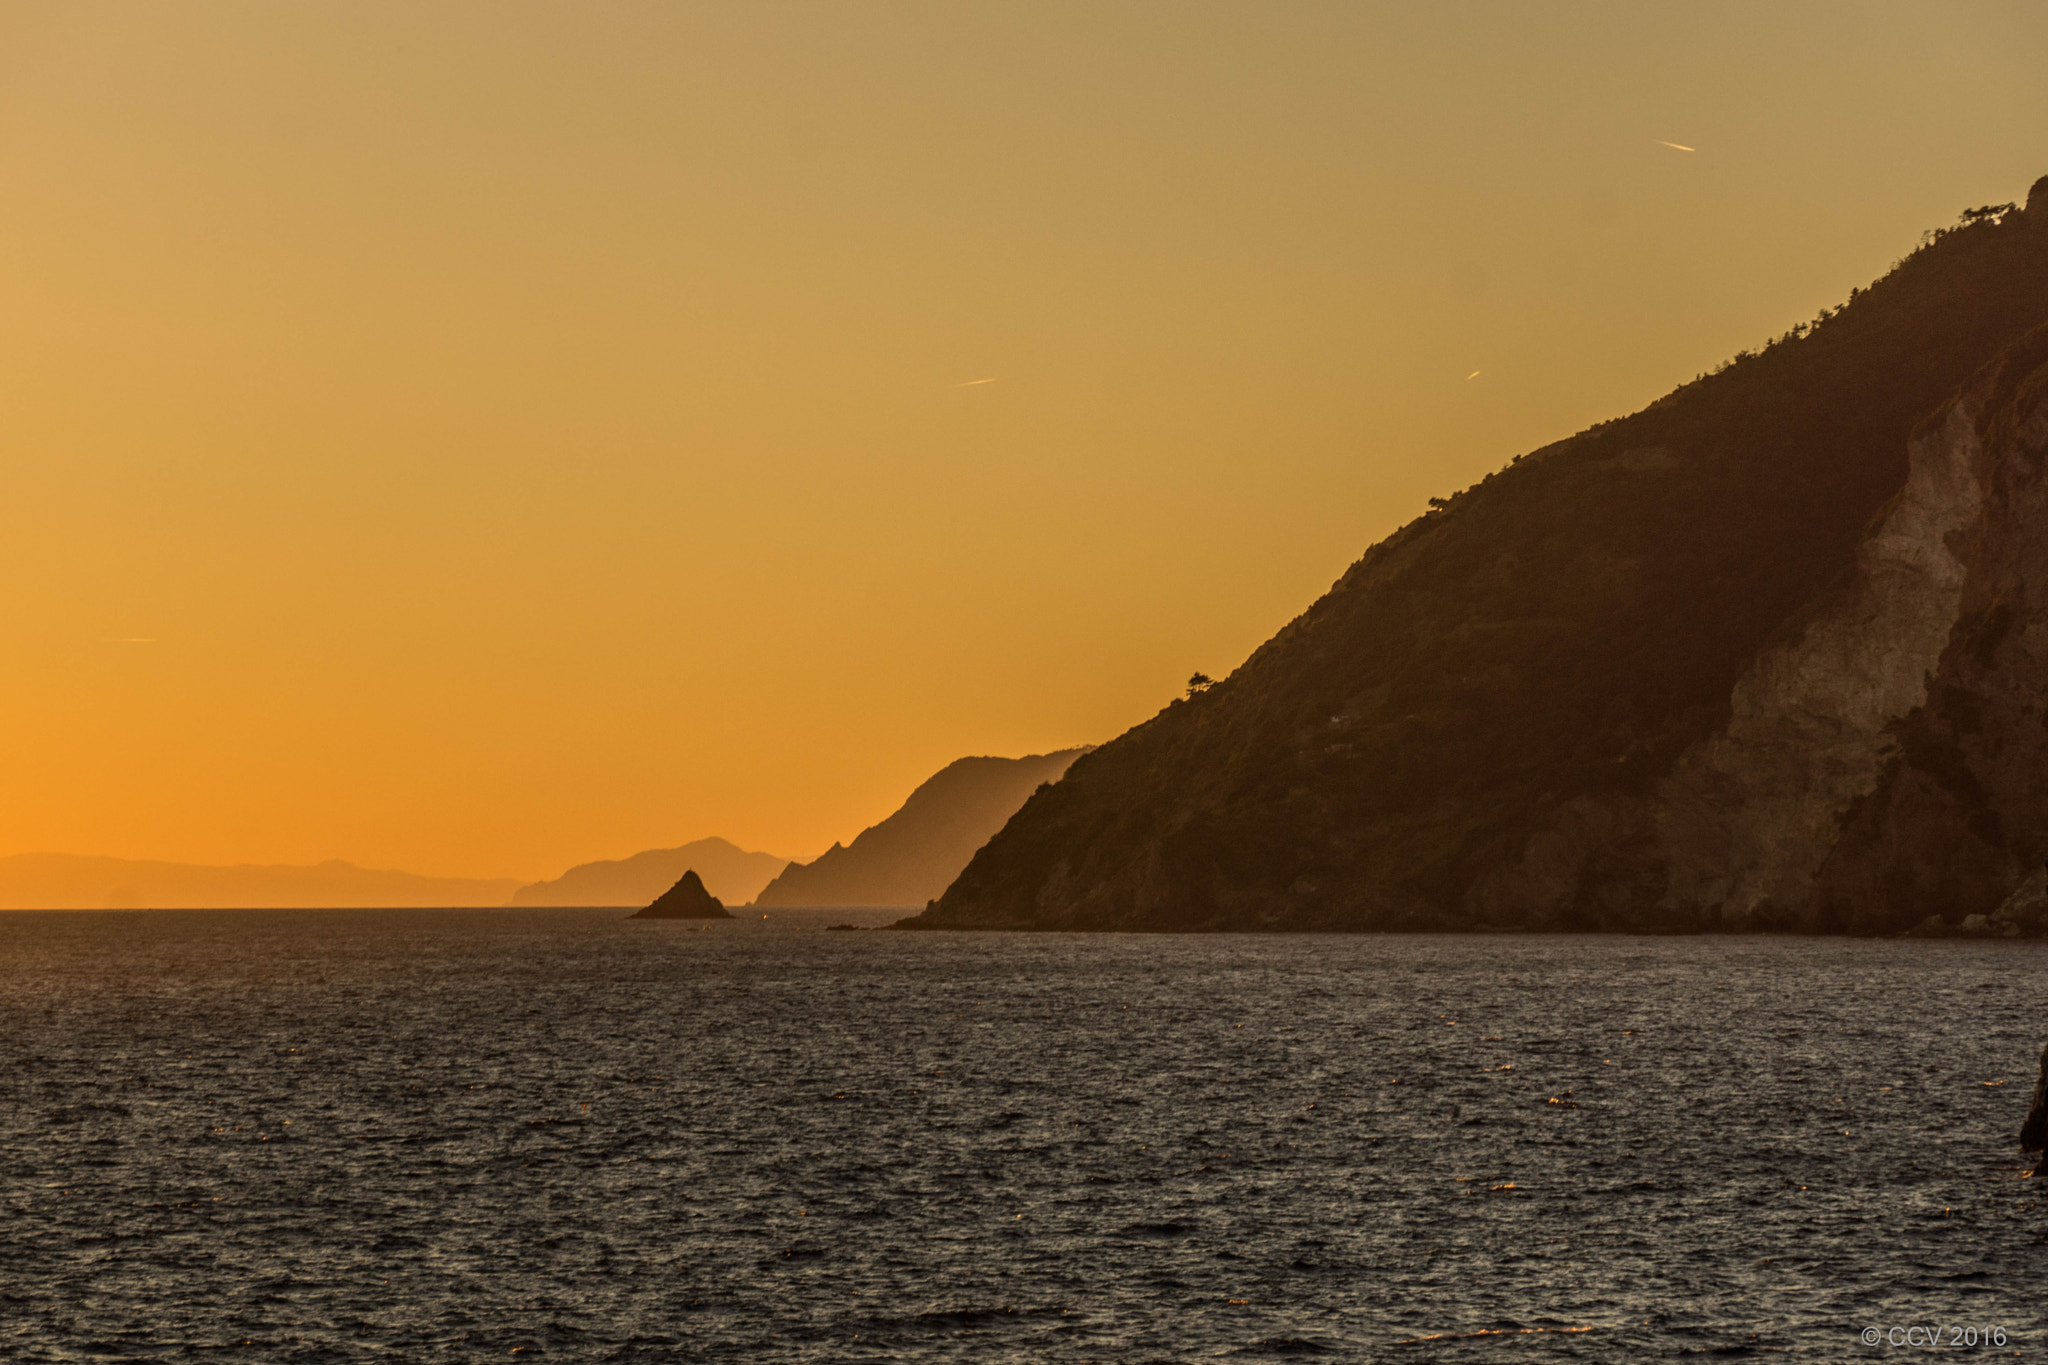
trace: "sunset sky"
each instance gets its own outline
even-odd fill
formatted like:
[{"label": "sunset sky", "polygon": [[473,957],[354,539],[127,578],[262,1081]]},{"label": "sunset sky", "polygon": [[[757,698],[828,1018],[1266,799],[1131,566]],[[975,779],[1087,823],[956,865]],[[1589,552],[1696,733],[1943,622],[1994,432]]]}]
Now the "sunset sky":
[{"label": "sunset sky", "polygon": [[747,847],[806,856],[886,815],[916,782],[959,755],[1028,753],[1109,739],[1170,701],[1194,669],[1223,676],[1390,530],[1519,453],[1642,404],[1864,285],[1964,207],[2019,198],[2048,164],[2048,9],[2034,3],[1661,6],[1317,3],[119,4],[0,5],[0,855],[45,850],[204,862],[348,860],[433,874],[528,877],[716,833]]}]

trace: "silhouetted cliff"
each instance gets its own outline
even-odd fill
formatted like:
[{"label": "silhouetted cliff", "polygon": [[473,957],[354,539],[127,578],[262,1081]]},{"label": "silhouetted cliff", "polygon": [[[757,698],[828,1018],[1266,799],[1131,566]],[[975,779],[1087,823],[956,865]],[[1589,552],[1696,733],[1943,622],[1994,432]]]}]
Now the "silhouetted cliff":
[{"label": "silhouetted cliff", "polygon": [[1800,928],[1874,932],[1995,911],[2048,851],[2048,332],[2029,332],[2048,319],[2048,177],[2022,212],[1971,214],[1836,310],[1637,412],[1521,458],[1383,541],[1233,675],[1079,760],[1060,784],[1033,797],[913,927],[1148,928]]},{"label": "silhouetted cliff", "polygon": [[897,812],[861,833],[850,846],[836,845],[810,864],[790,864],[754,901],[763,906],[922,905],[941,893],[988,838],[1008,820],[1040,784],[1055,783],[1085,748],[1020,758],[970,757],[955,761],[916,788]]}]

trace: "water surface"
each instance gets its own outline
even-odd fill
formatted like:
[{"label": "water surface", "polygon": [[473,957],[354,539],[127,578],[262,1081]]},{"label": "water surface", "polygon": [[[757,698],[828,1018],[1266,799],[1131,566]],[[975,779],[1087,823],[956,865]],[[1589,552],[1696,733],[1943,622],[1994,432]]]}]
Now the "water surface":
[{"label": "water surface", "polygon": [[1721,1355],[1830,1360],[1914,1353],[1859,1344],[1865,1327],[2003,1327],[2007,1356],[2041,1350],[2033,1276],[2048,1220],[2013,1142],[2048,1019],[2048,948],[2027,944],[1794,939],[1465,936],[1080,936],[824,932],[825,923],[887,915],[789,912],[711,926],[622,921],[617,911],[533,910],[0,914],[0,1358],[23,1361],[226,1359],[305,1361],[477,1359],[832,1361],[1606,1361]]}]

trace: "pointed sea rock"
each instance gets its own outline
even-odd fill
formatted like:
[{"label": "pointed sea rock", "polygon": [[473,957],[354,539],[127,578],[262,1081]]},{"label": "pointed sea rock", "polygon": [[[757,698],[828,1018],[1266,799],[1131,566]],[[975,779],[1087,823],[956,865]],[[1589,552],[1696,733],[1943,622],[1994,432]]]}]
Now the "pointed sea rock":
[{"label": "pointed sea rock", "polygon": [[629,917],[633,919],[650,918],[726,919],[733,918],[719,900],[709,894],[695,870],[687,870],[677,882],[650,905]]}]

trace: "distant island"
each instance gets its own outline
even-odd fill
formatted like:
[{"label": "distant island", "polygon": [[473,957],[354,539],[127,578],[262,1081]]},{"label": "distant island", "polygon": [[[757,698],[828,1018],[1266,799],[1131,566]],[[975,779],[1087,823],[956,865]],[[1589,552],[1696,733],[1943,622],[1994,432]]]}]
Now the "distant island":
[{"label": "distant island", "polygon": [[788,858],[744,850],[723,838],[705,838],[674,848],[648,850],[623,859],[589,862],[572,867],[560,877],[519,887],[509,902],[516,906],[644,906],[688,871],[696,871],[711,893],[726,901],[742,904],[752,899],[791,862]]},{"label": "distant island", "polygon": [[836,845],[809,864],[791,863],[754,898],[759,906],[920,906],[942,893],[983,844],[1043,785],[1058,782],[1085,747],[1019,758],[969,757],[956,760],[918,786],[895,813],[859,834],[850,846]]},{"label": "distant island", "polygon": [[466,879],[422,876],[401,871],[369,869],[336,859],[312,865],[206,865],[54,853],[27,853],[0,858],[0,909],[281,908],[348,907],[370,908],[500,906],[519,883],[509,879]]},{"label": "distant island", "polygon": [[695,870],[686,870],[673,886],[650,904],[627,918],[634,919],[733,919],[719,899],[711,896]]},{"label": "distant island", "polygon": [[1452,929],[2044,933],[2048,907],[2026,889],[2048,847],[2048,176],[2025,202],[1971,209],[1868,288],[1636,412],[1518,458],[1383,540],[1237,670],[1079,760],[997,832],[912,928],[1219,930]]}]

